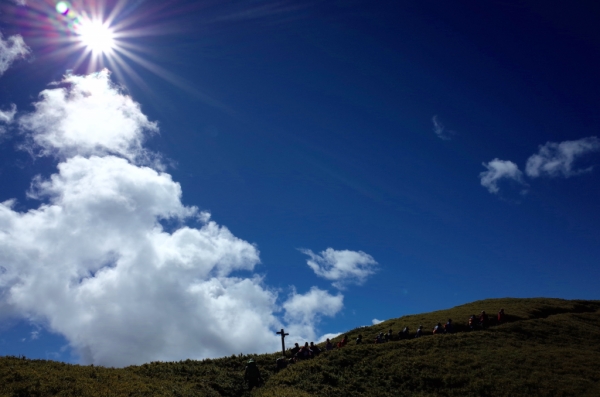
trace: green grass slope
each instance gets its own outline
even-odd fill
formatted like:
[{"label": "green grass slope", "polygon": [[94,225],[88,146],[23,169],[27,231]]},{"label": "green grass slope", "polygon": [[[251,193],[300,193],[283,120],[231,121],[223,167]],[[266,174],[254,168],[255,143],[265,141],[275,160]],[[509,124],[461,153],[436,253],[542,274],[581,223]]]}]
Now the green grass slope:
[{"label": "green grass slope", "polygon": [[[325,353],[311,360],[300,362],[275,373],[276,354],[234,356],[212,360],[149,363],[120,369],[72,365],[42,360],[30,360],[12,357],[0,357],[0,396],[260,396],[471,396],[600,396],[600,301],[576,301],[541,299],[497,299],[480,301],[445,310],[393,319],[374,326],[358,328],[347,333],[351,342],[348,346]],[[460,332],[449,335],[431,335],[431,330],[436,323],[452,318],[457,326],[465,325],[469,316],[484,310],[493,316],[503,306],[509,321],[484,331]],[[378,333],[393,329],[394,333],[408,325],[413,333],[421,323],[430,334],[421,338],[377,344],[370,343]],[[265,381],[262,387],[249,392],[243,382],[244,365],[251,356],[257,361]],[[353,341],[359,333],[363,335],[364,344],[355,346]]]}]

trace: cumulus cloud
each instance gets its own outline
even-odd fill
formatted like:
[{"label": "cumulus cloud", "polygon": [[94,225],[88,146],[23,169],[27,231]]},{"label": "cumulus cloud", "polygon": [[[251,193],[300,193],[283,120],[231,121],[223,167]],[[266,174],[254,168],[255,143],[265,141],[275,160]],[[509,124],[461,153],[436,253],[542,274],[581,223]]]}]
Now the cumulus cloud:
[{"label": "cumulus cloud", "polygon": [[550,142],[540,146],[538,153],[531,156],[528,160],[526,166],[526,174],[533,178],[543,176],[556,177],[561,176],[566,178],[586,172],[590,171],[592,167],[582,168],[577,168],[574,163],[579,159],[592,152],[600,151],[600,139],[594,136],[572,141],[566,141],[558,143]]},{"label": "cumulus cloud", "polygon": [[288,328],[291,339],[310,341],[319,340],[314,330],[314,326],[319,320],[321,316],[327,316],[331,317],[337,314],[343,307],[343,294],[332,295],[327,292],[316,287],[312,287],[308,293],[304,294],[298,294],[295,290],[283,305],[285,312],[285,319],[289,325]]},{"label": "cumulus cloud", "polygon": [[[59,155],[58,171],[51,176],[34,178],[28,196],[41,202],[39,207],[23,212],[15,210],[15,200],[0,202],[0,299],[0,315],[18,315],[65,337],[82,362],[113,366],[121,366],[158,360],[162,361],[221,356],[234,353],[276,351],[279,344],[273,331],[284,326],[299,337],[316,338],[315,324],[321,316],[333,316],[343,307],[343,296],[312,288],[307,294],[293,293],[283,305],[283,320],[276,315],[282,310],[276,293],[253,271],[260,262],[258,249],[254,245],[235,236],[225,227],[210,220],[210,214],[181,203],[182,187],[161,169],[141,165],[138,160],[145,134],[158,128],[141,113],[140,106],[111,84],[107,71],[93,76],[69,76],[65,81],[66,86],[45,90],[33,113],[20,118],[19,123],[33,148],[43,155]],[[164,221],[178,226],[167,230],[162,226]]]},{"label": "cumulus cloud", "polygon": [[157,360],[173,360],[188,356],[198,358],[218,355],[231,351],[269,350],[272,346],[269,329],[277,322],[273,315],[276,296],[262,285],[260,278],[240,278],[228,277],[234,270],[252,270],[259,261],[258,252],[254,246],[232,235],[228,229],[211,221],[199,228],[181,227],[172,233],[164,232],[159,219],[184,219],[193,215],[196,209],[182,206],[180,186],[167,175],[145,167],[137,167],[113,156],[85,158],[78,156],[59,165],[59,173],[46,180],[34,182],[34,196],[47,198],[50,202],[26,213],[15,212],[7,203],[0,204],[0,261],[6,270],[0,277],[0,285],[9,303],[22,313],[66,337],[85,363],[120,365]]},{"label": "cumulus cloud", "polygon": [[438,137],[439,138],[443,140],[450,140],[453,135],[455,135],[455,131],[447,130],[446,128],[439,119],[440,118],[436,115],[435,114],[432,118],[433,126],[434,126],[433,130],[434,132]]},{"label": "cumulus cloud", "polygon": [[373,319],[372,322],[373,325],[376,325],[381,323],[385,320]]},{"label": "cumulus cloud", "polygon": [[374,274],[377,264],[373,257],[361,251],[340,250],[336,250],[329,248],[317,255],[310,250],[303,249],[299,250],[310,257],[307,261],[308,266],[314,271],[316,275],[324,278],[328,280],[334,281],[332,285],[338,289],[342,289],[348,284],[354,283],[359,285],[365,282],[369,275]]},{"label": "cumulus cloud", "polygon": [[157,122],[152,122],[143,114],[139,105],[130,97],[124,94],[120,88],[111,83],[110,74],[106,69],[101,72],[87,76],[67,75],[62,82],[63,87],[44,90],[40,95],[40,99],[35,105],[36,111],[19,119],[20,126],[29,133],[32,147],[40,150],[42,155],[56,155],[62,158],[67,158],[76,155],[98,155],[115,154],[137,162],[148,157],[148,153],[141,147],[146,133],[158,132]]},{"label": "cumulus cloud", "polygon": [[14,61],[26,57],[31,51],[29,47],[25,43],[23,39],[20,35],[13,35],[4,40],[2,35],[0,32],[0,75],[4,74]]},{"label": "cumulus cloud", "polygon": [[510,180],[518,183],[524,185],[523,175],[516,164],[510,161],[501,160],[496,158],[488,163],[483,163],[483,166],[487,168],[487,171],[481,172],[480,177],[481,185],[488,189],[489,192],[495,194],[499,192],[498,182],[501,180]]}]

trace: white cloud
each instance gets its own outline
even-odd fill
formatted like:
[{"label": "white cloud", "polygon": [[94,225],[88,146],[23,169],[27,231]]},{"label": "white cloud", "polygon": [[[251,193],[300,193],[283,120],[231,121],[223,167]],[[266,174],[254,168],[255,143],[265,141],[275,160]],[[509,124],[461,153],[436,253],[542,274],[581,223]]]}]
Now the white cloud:
[{"label": "white cloud", "polygon": [[432,116],[432,121],[434,126],[433,130],[434,132],[438,137],[439,138],[443,140],[450,140],[453,135],[455,135],[455,131],[447,130],[446,128],[439,119],[440,118],[436,115]]},{"label": "white cloud", "polygon": [[269,329],[278,323],[274,316],[276,295],[264,287],[260,278],[237,278],[228,276],[235,270],[252,270],[259,261],[258,252],[254,246],[233,236],[226,228],[210,222],[198,229],[183,226],[172,233],[165,232],[160,225],[159,219],[184,219],[193,215],[196,209],[182,206],[180,187],[169,176],[144,167],[137,167],[113,156],[86,159],[78,156],[59,165],[59,172],[49,180],[34,182],[35,196],[48,198],[49,203],[26,213],[16,212],[4,204],[0,205],[0,263],[8,270],[0,276],[0,287],[15,310],[46,325],[53,331],[64,335],[82,357],[82,361],[108,365],[122,365],[158,360],[211,357],[233,352],[274,350],[273,338]]},{"label": "white cloud", "polygon": [[25,57],[31,52],[30,48],[26,45],[23,39],[20,35],[13,35],[4,40],[2,35],[0,32],[0,75],[4,74],[14,61]]},{"label": "white cloud", "polygon": [[[0,110],[0,124],[6,124],[8,125],[12,123],[14,119],[14,117],[17,111],[16,105],[12,104],[10,110],[5,110],[7,111]],[[6,128],[2,125],[0,125],[0,135],[1,135],[6,132]]]},{"label": "white cloud", "polygon": [[330,294],[326,291],[313,287],[307,294],[299,294],[294,290],[288,299],[283,305],[285,312],[285,319],[289,325],[287,330],[290,334],[290,340],[298,340],[311,341],[320,340],[316,334],[315,327],[321,316],[327,316],[331,317],[337,314],[343,307],[343,295],[338,293],[336,296]]},{"label": "white cloud", "polygon": [[16,105],[12,104],[10,110],[8,110],[4,111],[0,110],[0,123],[11,124],[17,111]]},{"label": "white cloud", "polygon": [[490,193],[499,193],[498,181],[503,180],[511,180],[524,185],[523,175],[516,164],[510,161],[501,160],[496,158],[488,163],[483,163],[483,166],[487,168],[487,171],[481,172],[480,175],[481,185],[488,189]]},{"label": "white cloud", "polygon": [[328,248],[319,255],[305,249],[299,250],[311,258],[307,261],[308,266],[319,276],[329,280],[334,281],[333,286],[339,289],[343,289],[345,285],[353,283],[359,285],[365,282],[368,276],[374,274],[377,263],[373,257],[361,251],[340,250],[336,250]]},{"label": "white cloud", "polygon": [[561,176],[565,178],[583,173],[591,170],[591,167],[581,169],[575,168],[575,161],[591,152],[600,151],[600,139],[594,136],[572,141],[564,141],[560,143],[548,142],[544,145],[541,145],[537,154],[532,155],[528,160],[526,166],[526,172],[528,176],[533,177],[545,176],[554,177]]},{"label": "white cloud", "polygon": [[20,126],[27,131],[34,147],[40,149],[42,155],[57,155],[63,159],[79,154],[84,156],[114,154],[141,163],[147,158],[148,154],[142,147],[145,132],[158,132],[157,124],[150,121],[141,111],[139,104],[133,101],[131,97],[124,95],[121,89],[110,82],[110,73],[106,70],[95,74],[86,76],[67,75],[63,81],[64,87],[44,90],[40,95],[40,99],[35,105],[36,111],[19,119]]},{"label": "white cloud", "polygon": [[[182,204],[182,189],[169,174],[137,163],[145,130],[152,132],[157,129],[141,112],[138,104],[111,85],[107,72],[88,77],[71,76],[66,79],[67,87],[45,90],[33,113],[20,118],[20,124],[34,148],[44,154],[59,154],[58,171],[49,177],[35,177],[28,195],[41,201],[39,207],[23,212],[15,211],[15,200],[5,200],[0,206],[0,315],[18,315],[65,337],[84,363],[121,366],[159,360],[197,359],[238,353],[277,351],[280,342],[273,331],[283,327],[298,338],[317,339],[315,325],[321,316],[333,316],[343,308],[343,297],[314,288],[304,295],[294,292],[283,305],[283,320],[275,316],[281,309],[276,292],[266,286],[261,278],[252,272],[260,261],[258,249],[210,219],[210,214]],[[160,223],[165,220],[180,225],[172,231],[165,230]]]},{"label": "white cloud", "polygon": [[373,325],[376,325],[381,323],[385,320],[373,319],[372,322]]},{"label": "white cloud", "polygon": [[332,339],[338,336],[342,335],[342,333],[328,333],[320,336],[315,342],[315,343],[319,343],[324,342],[328,339]]}]

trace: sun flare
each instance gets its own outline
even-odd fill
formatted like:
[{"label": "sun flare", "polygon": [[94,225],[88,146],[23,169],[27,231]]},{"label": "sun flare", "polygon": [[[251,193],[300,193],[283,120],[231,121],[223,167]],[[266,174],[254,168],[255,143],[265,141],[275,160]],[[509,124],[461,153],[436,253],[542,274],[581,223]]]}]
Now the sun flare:
[{"label": "sun flare", "polygon": [[94,54],[106,54],[111,53],[115,46],[114,33],[108,25],[100,21],[86,20],[88,21],[83,21],[79,27],[78,32],[82,44]]}]

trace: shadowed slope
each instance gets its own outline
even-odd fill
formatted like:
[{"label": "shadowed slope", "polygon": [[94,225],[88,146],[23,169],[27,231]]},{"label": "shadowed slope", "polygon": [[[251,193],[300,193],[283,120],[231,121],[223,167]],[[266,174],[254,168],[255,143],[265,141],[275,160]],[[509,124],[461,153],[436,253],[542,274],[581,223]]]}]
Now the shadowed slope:
[{"label": "shadowed slope", "polygon": [[[257,396],[400,396],[405,395],[470,396],[504,396],[527,395],[558,396],[600,396],[600,375],[596,362],[600,352],[600,301],[573,301],[540,298],[536,299],[497,299],[480,301],[445,310],[393,319],[374,326],[355,329],[347,333],[352,343],[344,348],[325,353],[314,359],[292,365],[278,373],[274,373],[274,364],[277,354],[253,355],[263,374],[265,385],[251,393]],[[0,358],[0,394],[11,396],[81,395],[85,396],[106,395],[233,396],[250,395],[243,385],[243,369],[249,356],[234,356],[226,358],[200,361],[189,360],[173,363],[153,363],[120,369],[86,366],[76,366],[41,360],[26,360],[8,357]],[[485,310],[493,316],[501,306],[505,309],[510,322],[490,328],[486,331],[461,332],[450,335],[430,335],[422,338],[378,344],[369,343],[377,334],[391,328],[396,332],[408,324],[413,332],[420,323],[429,333],[435,324],[451,318],[458,324],[466,323],[468,316]],[[354,346],[353,341],[360,332],[366,344]]]}]

